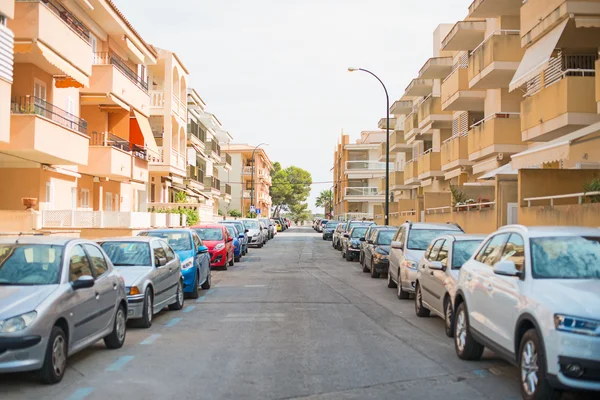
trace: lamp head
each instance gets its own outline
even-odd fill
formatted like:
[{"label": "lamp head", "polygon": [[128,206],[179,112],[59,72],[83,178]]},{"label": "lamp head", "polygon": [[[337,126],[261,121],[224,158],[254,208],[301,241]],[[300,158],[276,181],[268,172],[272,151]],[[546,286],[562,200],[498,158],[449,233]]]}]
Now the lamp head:
[{"label": "lamp head", "polygon": [[348,70],[350,72],[358,71],[359,69],[360,68],[349,67]]}]

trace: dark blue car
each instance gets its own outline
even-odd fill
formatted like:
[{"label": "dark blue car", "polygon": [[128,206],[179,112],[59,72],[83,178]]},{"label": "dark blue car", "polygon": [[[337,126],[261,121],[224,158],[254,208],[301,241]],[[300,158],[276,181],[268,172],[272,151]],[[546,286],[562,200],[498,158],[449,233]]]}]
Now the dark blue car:
[{"label": "dark blue car", "polygon": [[[241,247],[242,252],[242,256],[247,254],[248,250],[248,240],[249,240],[244,223],[242,221],[238,220],[226,220],[222,221],[219,221],[219,224],[231,224],[235,226],[240,233],[239,238],[241,240],[242,244],[242,249]],[[242,237],[243,234],[243,239]]]},{"label": "dark blue car", "polygon": [[240,262],[242,255],[242,247],[243,235],[241,235],[236,227],[232,224],[225,224],[226,228],[233,239],[234,251],[234,262]]},{"label": "dark blue car", "polygon": [[206,290],[210,288],[211,281],[210,257],[207,247],[203,245],[202,241],[195,231],[190,229],[178,228],[173,229],[161,229],[141,232],[138,236],[150,236],[164,238],[173,249],[180,259],[183,279],[184,279],[184,293],[186,293],[192,298],[198,298],[200,287]]}]

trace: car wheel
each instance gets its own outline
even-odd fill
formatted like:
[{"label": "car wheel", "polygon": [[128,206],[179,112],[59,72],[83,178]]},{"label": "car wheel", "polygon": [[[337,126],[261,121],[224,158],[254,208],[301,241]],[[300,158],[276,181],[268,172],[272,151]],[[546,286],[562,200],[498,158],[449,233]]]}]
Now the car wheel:
[{"label": "car wheel", "polygon": [[38,372],[39,379],[45,384],[55,384],[61,381],[64,375],[67,363],[68,345],[67,337],[63,329],[58,326],[54,326],[51,331],[46,350],[44,360],[42,367]]},{"label": "car wheel", "polygon": [[465,304],[463,301],[457,308],[455,319],[454,339],[456,353],[458,357],[464,360],[479,360],[484,350],[484,346],[478,343],[472,336],[469,330],[469,325],[467,309]]},{"label": "car wheel", "polygon": [[168,306],[170,311],[171,310],[180,310],[183,308],[184,304],[183,283],[180,279],[177,285],[176,297],[176,301]]},{"label": "car wheel", "polygon": [[445,331],[447,336],[449,337],[453,337],[454,331],[454,313],[452,307],[452,303],[449,297],[447,296],[444,303],[445,313],[444,312],[445,326]]},{"label": "car wheel", "polygon": [[199,288],[198,290],[199,284],[199,271],[196,271],[195,283],[193,287],[193,289],[189,296],[189,297],[193,299],[197,299],[199,296]]},{"label": "car wheel", "polygon": [[138,326],[142,328],[149,328],[152,326],[153,308],[153,298],[151,289],[147,288],[145,292],[144,300],[143,305],[143,311],[142,318],[138,320]]},{"label": "car wheel", "polygon": [[263,247],[263,246],[262,242],[261,244],[260,244],[256,247],[261,248]]},{"label": "car wheel", "polygon": [[211,286],[212,274],[210,270],[209,271],[206,281],[202,284],[202,288],[203,290],[207,290],[211,288]]},{"label": "car wheel", "polygon": [[126,314],[125,309],[123,305],[119,305],[119,306],[115,315],[113,330],[109,335],[104,338],[104,342],[106,346],[110,349],[118,349],[122,347],[125,341],[126,335]]},{"label": "car wheel", "polygon": [[346,253],[346,261],[349,262],[353,261],[353,257],[347,252]]},{"label": "car wheel", "polygon": [[545,353],[537,332],[535,329],[530,329],[522,336],[519,352],[519,366],[520,372],[521,392],[523,399],[529,400],[554,399],[558,398],[560,393],[552,388],[547,379],[547,366]]},{"label": "car wheel", "polygon": [[376,271],[374,264],[373,258],[372,260],[371,258],[370,269],[370,274],[371,278],[372,278],[376,279],[380,277],[380,273]]},{"label": "car wheel", "polygon": [[404,300],[409,298],[409,293],[403,290],[401,277],[401,273],[400,269],[398,269],[397,288],[398,288],[397,293],[398,300],[399,299]]},{"label": "car wheel", "polygon": [[229,262],[229,266],[234,266],[235,262],[235,258],[232,254],[232,256]]},{"label": "car wheel", "polygon": [[241,257],[239,256],[235,257],[234,256],[234,260],[235,262],[239,262],[241,261]]},{"label": "car wheel", "polygon": [[342,245],[341,254],[342,258],[346,258],[346,255],[344,251],[343,247]]},{"label": "car wheel", "polygon": [[392,280],[391,275],[391,273],[388,269],[387,280],[387,287],[390,288],[395,288],[397,287],[396,283]]},{"label": "car wheel", "polygon": [[417,316],[422,317],[429,317],[430,313],[430,310],[426,309],[423,305],[422,300],[422,292],[419,284],[418,283],[416,287],[415,298],[415,312]]}]

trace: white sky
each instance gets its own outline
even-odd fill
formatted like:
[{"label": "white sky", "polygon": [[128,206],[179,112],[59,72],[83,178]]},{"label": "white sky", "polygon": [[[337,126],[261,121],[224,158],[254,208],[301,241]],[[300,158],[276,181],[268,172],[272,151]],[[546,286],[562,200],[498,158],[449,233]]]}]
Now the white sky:
[{"label": "white sky", "polygon": [[441,23],[453,23],[465,17],[472,0],[271,0],[113,0],[146,41],[156,46],[176,52],[190,71],[191,87],[195,88],[238,143],[257,144],[264,141],[270,144],[266,149],[272,160],[281,162],[283,166],[295,165],[311,172],[314,182],[329,182],[313,185],[308,207],[315,210],[314,200],[320,191],[331,188],[334,147],[343,128],[355,140],[361,131],[376,128],[378,120],[385,116],[385,98],[381,87],[375,79],[362,72],[348,73],[347,66],[369,68],[387,84],[391,104],[402,95],[405,88],[427,59],[432,56],[433,30]]}]

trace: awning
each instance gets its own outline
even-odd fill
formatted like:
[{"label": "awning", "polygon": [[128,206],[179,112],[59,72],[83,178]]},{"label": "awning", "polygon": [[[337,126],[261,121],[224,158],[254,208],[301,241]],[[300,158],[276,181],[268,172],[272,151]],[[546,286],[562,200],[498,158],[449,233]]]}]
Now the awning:
[{"label": "awning", "polygon": [[126,103],[117,97],[112,94],[109,93],[105,94],[80,94],[80,104],[83,105],[115,106],[117,106],[127,111],[131,111],[131,107]]},{"label": "awning", "polygon": [[137,63],[142,64],[142,65],[146,64],[144,55],[138,48],[129,38],[125,37],[125,42],[126,46]]},{"label": "awning", "polygon": [[511,163],[509,163],[504,165],[485,174],[478,178],[478,180],[488,180],[495,179],[496,175],[514,175],[518,174],[518,171],[513,169]]},{"label": "awning", "polygon": [[198,195],[205,198],[206,199],[211,199],[211,196],[208,195],[194,188],[188,187],[188,189],[192,191]]},{"label": "awning", "polygon": [[557,46],[569,20],[568,18],[557,26],[546,35],[527,49],[523,58],[509,86],[509,91],[513,91],[518,88],[537,75],[544,69],[548,67],[549,62],[553,52]]},{"label": "awning", "polygon": [[600,18],[591,16],[583,16],[579,17],[575,17],[575,24],[576,28],[600,28]]},{"label": "awning", "polygon": [[159,150],[154,137],[152,131],[148,118],[144,116],[134,109],[134,113],[140,127],[145,142],[145,146],[158,154]]}]

